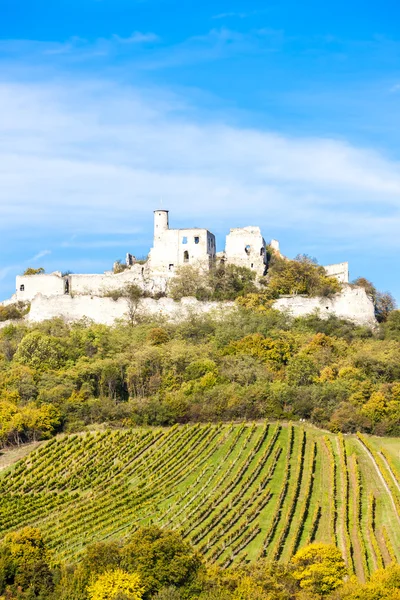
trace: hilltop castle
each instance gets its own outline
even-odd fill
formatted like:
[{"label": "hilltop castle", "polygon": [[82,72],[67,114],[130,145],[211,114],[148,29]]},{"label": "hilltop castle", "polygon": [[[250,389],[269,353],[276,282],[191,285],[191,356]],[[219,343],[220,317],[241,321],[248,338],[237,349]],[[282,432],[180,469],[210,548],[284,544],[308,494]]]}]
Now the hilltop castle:
[{"label": "hilltop castle", "polygon": [[[30,309],[25,319],[31,322],[37,322],[56,317],[71,321],[89,318],[95,322],[110,325],[119,319],[132,319],[132,306],[121,291],[128,285],[135,284],[149,295],[163,295],[167,291],[169,282],[179,267],[190,265],[203,272],[220,263],[246,267],[254,271],[257,279],[265,274],[268,266],[267,246],[259,227],[253,226],[231,229],[226,237],[225,250],[217,252],[215,236],[209,230],[200,228],[174,229],[169,227],[169,214],[167,210],[155,210],[154,215],[154,238],[153,245],[146,260],[138,260],[131,254],[127,252],[125,264],[114,263],[113,270],[100,274],[63,274],[59,272],[16,276],[16,291],[12,298],[1,304],[5,305],[17,302],[30,303]],[[306,315],[316,311],[323,318],[332,314],[362,325],[375,326],[374,305],[363,288],[349,285],[348,262],[324,266],[328,275],[336,278],[343,284],[342,291],[330,298],[320,298],[298,295],[281,297],[273,303],[275,308],[295,316]],[[141,299],[135,309],[136,318],[140,313],[173,320],[179,320],[194,312],[199,314],[211,311],[224,313],[235,308],[235,303],[201,302],[193,298],[183,298],[179,303],[165,296],[157,300],[149,296]],[[281,256],[278,241],[272,240],[269,245]]]},{"label": "hilltop castle", "polygon": [[[267,268],[267,246],[259,227],[253,226],[230,229],[230,233],[226,236],[225,251],[217,252],[215,235],[208,230],[199,228],[175,229],[169,227],[169,211],[157,209],[154,213],[154,236],[153,245],[146,261],[137,261],[129,252],[126,257],[126,264],[103,274],[74,274],[62,275],[61,271],[48,274],[26,275],[16,276],[16,301],[31,302],[38,293],[48,297],[71,295],[103,296],[110,291],[121,289],[125,284],[134,283],[148,293],[162,293],[166,291],[168,282],[174,275],[178,267],[191,265],[201,270],[208,270],[218,261],[245,267],[255,271],[257,277],[264,276]],[[343,283],[349,283],[348,262],[325,267],[328,275],[335,276]],[[279,243],[272,239],[271,245],[279,253]]]}]

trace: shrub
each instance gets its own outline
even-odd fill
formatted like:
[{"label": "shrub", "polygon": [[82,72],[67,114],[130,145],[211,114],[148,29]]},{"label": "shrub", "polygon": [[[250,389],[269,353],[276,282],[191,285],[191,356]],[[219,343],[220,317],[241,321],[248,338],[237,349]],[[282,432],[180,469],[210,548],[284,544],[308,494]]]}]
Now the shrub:
[{"label": "shrub", "polygon": [[124,271],[129,267],[119,259],[120,260],[115,261],[113,267],[113,273],[116,274],[122,273]]},{"label": "shrub", "polygon": [[311,296],[329,296],[339,292],[342,287],[338,280],[332,277],[328,277],[324,268],[320,266],[312,259],[304,255],[300,255],[294,260],[290,260],[279,257],[276,254],[272,257],[266,280],[267,284],[267,292],[270,298],[277,298],[282,295],[304,294]]},{"label": "shrub", "polygon": [[29,267],[24,271],[23,276],[29,276],[34,275],[43,274],[45,273],[45,269],[43,267],[35,268]]},{"label": "shrub", "polygon": [[30,306],[29,304],[21,302],[16,303],[5,306],[0,306],[0,323],[8,320],[17,320],[21,319],[29,312]]}]

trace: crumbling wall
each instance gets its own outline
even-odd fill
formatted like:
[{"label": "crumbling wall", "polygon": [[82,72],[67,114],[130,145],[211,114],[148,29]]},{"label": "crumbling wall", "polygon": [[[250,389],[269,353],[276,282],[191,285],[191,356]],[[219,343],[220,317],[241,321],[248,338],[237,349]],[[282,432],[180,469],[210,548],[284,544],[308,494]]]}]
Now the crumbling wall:
[{"label": "crumbling wall", "polygon": [[131,315],[137,317],[145,315],[165,318],[174,321],[181,320],[193,313],[199,314],[213,312],[223,314],[228,310],[232,310],[236,305],[232,302],[201,302],[194,298],[183,298],[180,302],[176,302],[169,298],[163,298],[156,300],[149,298],[142,298],[134,308],[124,297],[116,301],[110,298],[91,296],[64,296],[60,298],[48,297],[38,294],[31,303],[31,308],[26,320],[30,322],[39,322],[56,317],[61,317],[70,322],[87,318],[97,323],[111,325],[118,319],[128,320]]},{"label": "crumbling wall", "polygon": [[375,312],[373,303],[371,299],[366,293],[364,288],[345,285],[341,293],[337,294],[330,298],[310,297],[301,295],[289,296],[284,296],[278,299],[274,304],[274,308],[283,311],[287,311],[290,315],[295,317],[307,315],[317,311],[322,318],[326,318],[330,315],[333,314],[340,318],[347,319],[357,324],[366,325],[372,327],[376,326]]},{"label": "crumbling wall", "polygon": [[246,267],[257,272],[257,275],[262,276],[266,268],[267,261],[266,252],[266,244],[259,227],[248,226],[248,227],[231,229],[226,238],[225,255],[225,260],[227,264],[234,264],[240,266]]},{"label": "crumbling wall", "polygon": [[339,282],[344,283],[349,283],[349,266],[348,262],[344,262],[340,263],[323,266],[328,276],[337,278]]},{"label": "crumbling wall", "polygon": [[16,298],[18,301],[27,302],[31,300],[39,293],[49,296],[53,295],[58,296],[64,294],[64,281],[60,272],[56,272],[49,274],[23,275],[16,277]]},{"label": "crumbling wall", "polygon": [[[49,297],[39,294],[33,299],[27,320],[31,322],[38,322],[55,317],[61,317],[69,321],[79,320],[85,317],[99,323],[111,325],[118,319],[128,319],[131,312],[129,302],[123,298],[115,301],[111,298],[85,295],[54,297]],[[342,292],[330,298],[312,298],[304,296],[286,296],[279,299],[274,303],[274,308],[294,316],[303,316],[317,311],[322,318],[326,318],[332,314],[359,324],[371,327],[376,326],[373,303],[363,288],[350,286],[346,286]],[[232,302],[202,302],[192,298],[183,298],[180,302],[176,302],[169,298],[163,298],[156,300],[149,298],[142,298],[134,308],[137,315],[149,315],[165,317],[170,320],[179,320],[191,313],[201,314],[216,311],[226,315],[226,311],[235,310],[236,304]]]}]

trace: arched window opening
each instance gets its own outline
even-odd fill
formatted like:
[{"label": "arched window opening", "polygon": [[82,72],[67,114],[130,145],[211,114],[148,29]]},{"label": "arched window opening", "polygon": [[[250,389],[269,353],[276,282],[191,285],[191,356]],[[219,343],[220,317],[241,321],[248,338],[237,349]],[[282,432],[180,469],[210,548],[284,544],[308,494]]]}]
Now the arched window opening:
[{"label": "arched window opening", "polygon": [[263,246],[260,250],[260,255],[263,256],[264,256],[265,252],[265,248]]},{"label": "arched window opening", "polygon": [[245,251],[247,255],[249,255],[251,250],[251,246],[250,245],[246,245],[245,247]]},{"label": "arched window opening", "polygon": [[185,263],[189,262],[189,253],[188,251],[184,251],[184,261]]}]

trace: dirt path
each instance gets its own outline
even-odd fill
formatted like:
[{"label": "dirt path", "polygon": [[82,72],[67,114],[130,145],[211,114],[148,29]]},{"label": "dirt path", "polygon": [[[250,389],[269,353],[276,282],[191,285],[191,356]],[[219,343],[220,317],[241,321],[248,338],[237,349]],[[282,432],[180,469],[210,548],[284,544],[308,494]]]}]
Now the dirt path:
[{"label": "dirt path", "polygon": [[356,490],[357,484],[355,472],[354,455],[348,458],[348,466],[350,483],[349,490],[349,507],[351,510],[350,514],[351,518],[351,526],[350,530],[351,538],[351,542],[353,550],[353,561],[356,573],[359,579],[364,583],[368,574],[369,573],[365,573],[363,564],[362,555],[363,549],[361,546],[360,536],[362,539],[362,534],[360,530],[360,526],[358,520],[358,511]]},{"label": "dirt path", "polygon": [[381,481],[381,482],[385,489],[390,500],[399,525],[400,527],[400,516],[397,510],[396,504],[392,493],[382,474],[376,461],[373,455],[369,449],[365,446],[359,438],[355,438],[356,440],[369,457],[373,464],[377,474]]},{"label": "dirt path", "polygon": [[334,441],[336,445],[336,453],[334,453],[334,460],[337,456],[336,469],[337,502],[337,510],[336,533],[337,543],[342,553],[346,558],[347,561],[352,559],[346,555],[346,550],[344,516],[343,517],[345,508],[344,505],[344,475],[340,466],[340,448],[337,436]]},{"label": "dirt path", "polygon": [[4,449],[0,451],[0,472],[18,461],[37,448],[40,444],[40,442],[33,442],[33,443],[21,445],[21,446],[9,449]]},{"label": "dirt path", "polygon": [[393,482],[400,493],[400,484],[397,479],[392,469],[385,456],[380,451],[379,454],[380,457],[383,461],[384,462],[387,469],[390,474],[393,481]]}]

